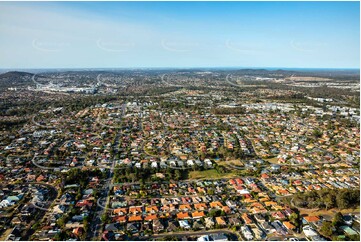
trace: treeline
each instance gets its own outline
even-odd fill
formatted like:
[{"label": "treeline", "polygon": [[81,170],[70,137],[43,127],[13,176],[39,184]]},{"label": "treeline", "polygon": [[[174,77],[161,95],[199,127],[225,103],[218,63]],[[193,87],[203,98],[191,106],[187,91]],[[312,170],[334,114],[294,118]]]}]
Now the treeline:
[{"label": "treeline", "polygon": [[[158,169],[152,168],[140,169],[133,166],[127,166],[129,167],[121,166],[117,166],[115,171],[114,178],[115,183],[132,182],[138,182],[138,181],[142,184],[145,182],[164,180],[168,181],[173,179],[176,180],[183,180],[188,178],[188,169],[174,169],[170,167],[162,168],[156,168]],[[158,178],[155,173],[162,173],[164,176],[164,178]]]},{"label": "treeline", "polygon": [[96,176],[101,179],[105,179],[106,178],[106,174],[99,169],[87,170],[76,169],[72,169],[67,172],[68,173],[63,174],[65,183],[66,185],[73,184],[79,184],[84,189],[89,182],[90,177],[92,177]]},{"label": "treeline", "polygon": [[21,125],[22,125],[28,121],[28,119],[12,119],[12,120],[7,119],[4,119],[0,120],[0,129],[7,129],[7,130],[11,128],[17,128]]},{"label": "treeline", "polygon": [[218,115],[222,115],[235,114],[244,114],[246,110],[244,109],[246,108],[240,107],[236,107],[232,108],[213,108],[211,109],[211,113]]},{"label": "treeline", "polygon": [[296,194],[293,199],[293,204],[298,207],[309,208],[307,209],[320,208],[330,209],[335,208],[342,209],[353,208],[358,207],[360,203],[360,189],[321,189],[323,190],[314,191],[303,193]]},{"label": "treeline", "polygon": [[[360,103],[359,93],[355,92],[350,89],[345,89],[335,88],[327,86],[323,86],[308,88],[310,87],[293,86],[292,89],[294,91],[300,92],[303,94],[301,95],[298,94],[294,96],[290,100],[299,98],[307,104],[317,105],[317,102],[301,97],[303,95],[314,97],[332,98],[332,99],[340,101],[345,101],[344,105],[348,106],[350,105],[353,107],[358,107]],[[267,88],[274,90],[290,90],[290,87],[287,85],[279,83],[267,83]]]}]

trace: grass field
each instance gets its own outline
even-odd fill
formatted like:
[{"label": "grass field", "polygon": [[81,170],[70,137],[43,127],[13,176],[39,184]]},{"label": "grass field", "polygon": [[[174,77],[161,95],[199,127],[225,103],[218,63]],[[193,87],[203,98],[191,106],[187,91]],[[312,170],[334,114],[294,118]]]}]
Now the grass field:
[{"label": "grass field", "polygon": [[214,169],[209,169],[211,170],[197,171],[190,171],[188,175],[188,178],[191,179],[209,179],[226,178],[230,178],[237,177],[237,174],[233,173],[226,173],[220,174]]},{"label": "grass field", "polygon": [[242,161],[238,160],[231,160],[228,162],[232,165],[241,167],[245,165],[244,164]]},{"label": "grass field", "polygon": [[279,164],[277,157],[272,158],[265,159],[263,159],[269,162],[270,163],[275,164]]},{"label": "grass field", "polygon": [[226,162],[227,161],[221,160],[223,161],[216,161],[217,164],[221,166],[221,165],[225,167],[228,167],[229,165],[230,164],[234,166],[240,166],[240,167],[244,166],[244,163],[241,161],[237,159],[233,159],[235,160],[230,160]]}]

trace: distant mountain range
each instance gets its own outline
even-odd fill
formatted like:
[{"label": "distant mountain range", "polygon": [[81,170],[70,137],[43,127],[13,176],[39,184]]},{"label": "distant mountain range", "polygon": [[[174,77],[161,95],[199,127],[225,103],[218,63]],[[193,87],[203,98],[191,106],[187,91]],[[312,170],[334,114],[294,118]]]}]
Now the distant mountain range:
[{"label": "distant mountain range", "polygon": [[[218,68],[220,69],[212,68],[197,68],[189,69],[184,68],[180,69],[166,69],[162,70],[158,69],[156,70],[148,69],[128,70],[124,69],[114,70],[98,70],[94,69],[82,70],[72,70],[68,69],[60,70],[52,73],[83,75],[89,74],[93,75],[110,73],[115,74],[129,74],[133,73],[140,74],[147,74],[158,75],[172,73],[188,74],[192,75],[193,73],[206,71],[216,73],[220,73],[236,75],[247,75],[267,77],[271,77],[278,76],[282,77],[299,76],[307,76],[322,77],[342,79],[350,79],[348,78],[356,79],[360,77],[359,70],[353,69],[304,69],[300,68],[296,70],[290,69],[267,69],[263,68],[255,69],[250,68],[240,69],[234,69]],[[33,84],[32,79],[34,75],[33,73],[22,71],[11,71],[0,74],[0,84],[3,86],[16,86]],[[42,73],[50,73],[49,70],[44,69]],[[36,77],[41,77],[41,71]]]}]

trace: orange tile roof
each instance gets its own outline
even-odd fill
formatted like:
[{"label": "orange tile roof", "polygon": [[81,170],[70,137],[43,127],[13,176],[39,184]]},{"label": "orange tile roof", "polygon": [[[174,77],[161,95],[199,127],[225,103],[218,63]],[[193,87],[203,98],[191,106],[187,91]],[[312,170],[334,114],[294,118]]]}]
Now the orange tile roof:
[{"label": "orange tile roof", "polygon": [[221,225],[225,225],[226,223],[224,219],[222,218],[224,217],[217,217],[215,218],[217,223],[217,224]]},{"label": "orange tile roof", "polygon": [[290,222],[287,221],[283,222],[284,226],[288,229],[292,229],[290,230],[297,228]]},{"label": "orange tile roof", "polygon": [[126,222],[126,216],[117,216],[113,217],[113,219],[114,223],[115,221],[120,222]]},{"label": "orange tile roof", "polygon": [[146,221],[156,220],[157,219],[157,215],[156,214],[152,214],[147,216],[143,219]]},{"label": "orange tile roof", "polygon": [[262,208],[254,207],[254,209],[253,207],[251,211],[254,213],[260,213],[267,212],[267,210],[265,208],[261,207]]},{"label": "orange tile roof", "polygon": [[191,206],[188,204],[181,204],[180,206],[179,204],[179,209],[182,210],[187,210],[185,209],[191,210]]},{"label": "orange tile roof", "polygon": [[129,222],[138,221],[142,221],[142,216],[138,215],[139,216],[136,215],[132,215],[134,216],[130,216],[128,220]]},{"label": "orange tile roof", "polygon": [[73,229],[73,233],[76,235],[80,235],[83,231],[83,228],[82,227],[78,227]]},{"label": "orange tile roof", "polygon": [[129,213],[131,213],[142,212],[142,207],[138,207],[132,206],[134,207],[129,207]]},{"label": "orange tile roof", "polygon": [[277,202],[271,201],[267,201],[266,203],[265,201],[265,206],[270,206],[277,205]]},{"label": "orange tile roof", "polygon": [[181,212],[177,214],[177,218],[180,219],[185,219],[189,218],[189,216],[188,212]]},{"label": "orange tile roof", "polygon": [[159,211],[157,206],[150,206],[146,207],[146,212],[150,212],[155,211],[155,212]]},{"label": "orange tile roof", "polygon": [[201,193],[205,193],[205,189],[201,187],[197,187],[198,192]]},{"label": "orange tile roof", "polygon": [[222,208],[222,212],[223,211],[226,213],[230,213],[231,211],[231,209],[227,206],[223,206]]},{"label": "orange tile roof", "polygon": [[116,208],[118,209],[114,209],[113,212],[115,214],[122,214],[120,213],[126,214],[127,212],[127,208]]},{"label": "orange tile roof", "polygon": [[197,211],[192,213],[192,217],[195,218],[204,217],[205,215],[203,211],[199,212]]},{"label": "orange tile roof", "polygon": [[211,208],[218,207],[222,207],[223,205],[218,201],[214,202],[211,202],[210,205]]},{"label": "orange tile roof", "polygon": [[262,178],[266,179],[270,177],[265,173],[264,172],[261,176],[261,178]]},{"label": "orange tile roof", "polygon": [[316,222],[320,220],[318,216],[307,216],[303,218],[308,222]]},{"label": "orange tile roof", "polygon": [[249,214],[243,213],[245,214],[241,214],[243,215],[241,216],[243,220],[244,220],[246,224],[248,224],[252,223],[252,221],[248,215]]},{"label": "orange tile roof", "polygon": [[258,201],[251,198],[246,198],[245,200],[244,198],[244,203],[253,203]]},{"label": "orange tile roof", "polygon": [[251,204],[248,206],[253,207],[263,207],[262,204],[261,204],[257,202]]},{"label": "orange tile roof", "polygon": [[203,209],[207,209],[207,205],[204,203],[197,203],[199,204],[194,204],[194,208],[198,210]]}]

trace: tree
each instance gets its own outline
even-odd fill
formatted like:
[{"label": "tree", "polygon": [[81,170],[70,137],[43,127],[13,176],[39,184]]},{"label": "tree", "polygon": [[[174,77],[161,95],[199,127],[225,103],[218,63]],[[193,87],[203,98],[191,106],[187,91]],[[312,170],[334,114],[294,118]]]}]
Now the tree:
[{"label": "tree", "polygon": [[324,221],[322,224],[320,231],[323,235],[327,237],[331,237],[333,233],[334,227],[334,225],[329,221]]},{"label": "tree", "polygon": [[222,211],[217,209],[213,209],[209,211],[208,216],[211,217],[216,217],[220,216]]},{"label": "tree", "polygon": [[299,214],[293,212],[290,216],[289,219],[296,227],[299,227],[300,223],[300,218]]},{"label": "tree", "polygon": [[82,197],[82,193],[80,188],[78,188],[77,194],[75,198],[76,200],[80,200]]},{"label": "tree", "polygon": [[323,201],[326,207],[326,211],[327,210],[334,207],[336,205],[334,196],[330,195],[332,194],[326,194],[328,195],[324,196],[324,201]]},{"label": "tree", "polygon": [[91,217],[88,216],[84,217],[83,222],[85,232],[86,230],[87,232],[89,228],[89,224],[90,218]]},{"label": "tree", "polygon": [[336,228],[340,226],[344,223],[343,221],[343,217],[342,213],[338,212],[337,212],[333,218],[332,222],[333,226],[337,227]]},{"label": "tree", "polygon": [[58,233],[54,236],[54,240],[57,241],[61,241],[66,240],[67,234],[63,231],[62,231]]},{"label": "tree", "polygon": [[322,131],[321,131],[318,129],[314,129],[313,134],[316,138],[321,138],[323,134]]},{"label": "tree", "polygon": [[176,180],[180,180],[181,176],[181,172],[179,170],[175,170],[175,178]]},{"label": "tree", "polygon": [[57,225],[62,228],[64,227],[68,219],[69,218],[65,215],[62,216],[62,217],[57,220]]},{"label": "tree", "polygon": [[109,218],[107,213],[104,213],[101,217],[102,222],[105,223],[107,222],[108,218]]},{"label": "tree", "polygon": [[340,192],[342,193],[337,194],[336,199],[337,207],[341,209],[344,209],[349,207],[349,197],[347,197],[346,193]]}]

